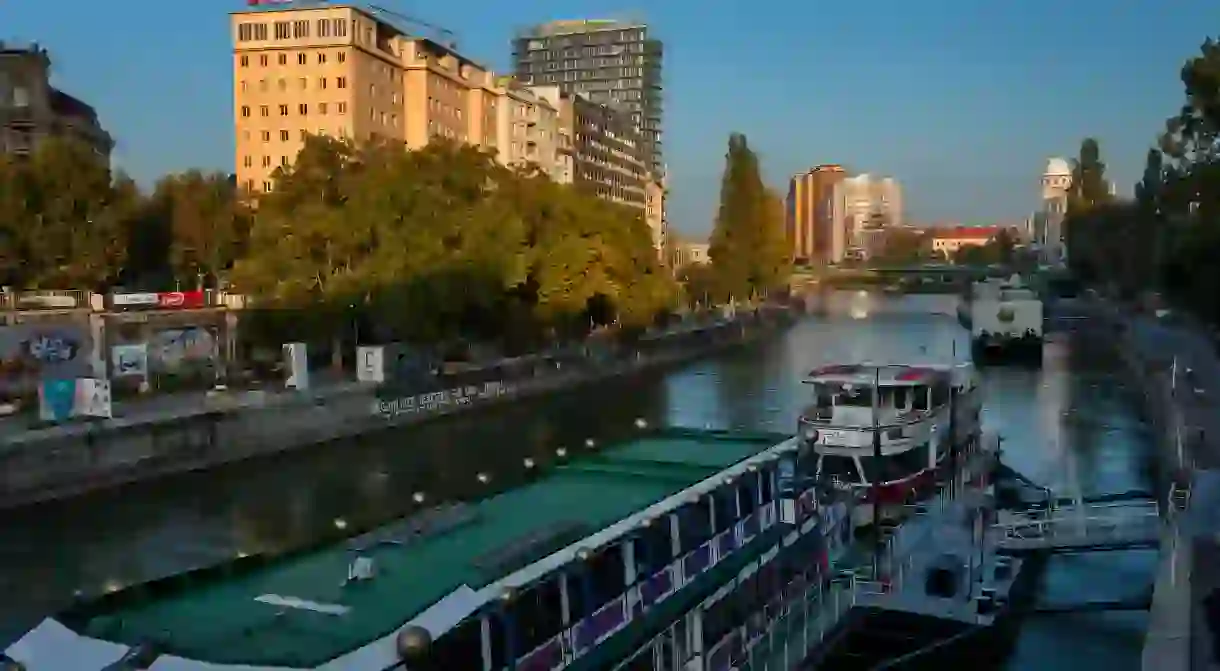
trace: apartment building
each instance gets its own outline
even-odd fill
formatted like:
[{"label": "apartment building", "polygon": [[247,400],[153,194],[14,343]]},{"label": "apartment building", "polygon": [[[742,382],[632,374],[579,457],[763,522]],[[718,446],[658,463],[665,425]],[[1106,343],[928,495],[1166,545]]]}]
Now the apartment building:
[{"label": "apartment building", "polygon": [[820,265],[828,262],[831,256],[832,226],[832,198],[835,186],[847,177],[847,173],[841,165],[828,164],[817,166],[790,179],[785,205],[785,223],[787,238],[792,247],[792,259],[800,265]]},{"label": "apartment building", "polygon": [[[503,140],[499,143],[498,155],[501,162],[511,166],[533,165],[559,183],[570,183],[572,179],[570,159],[564,145],[565,135],[561,130],[559,107],[549,98],[509,77],[498,77],[497,86],[505,94],[499,105],[497,136]],[[551,97],[558,101],[559,97],[556,91]]]},{"label": "apartment building", "polygon": [[651,233],[653,245],[657,252],[659,260],[664,264],[667,260],[664,252],[668,244],[668,225],[666,208],[667,188],[663,178],[653,178],[647,181],[645,187],[646,198],[645,219]]},{"label": "apartment building", "polygon": [[583,19],[549,22],[519,31],[512,43],[515,76],[524,83],[537,86],[559,86],[564,93],[574,93],[627,114],[640,133],[650,171],[657,176],[663,175],[662,136],[663,97],[662,84],[663,47],[661,41],[650,38],[648,26],[639,22]]},{"label": "apartment building", "polygon": [[504,93],[489,70],[443,43],[410,34],[385,17],[349,5],[273,5],[232,13],[236,173],[239,183],[255,191],[270,190],[275,168],[291,165],[309,133],[361,140],[401,142],[407,150],[421,147],[439,136],[500,152],[499,105]]},{"label": "apartment building", "polygon": [[115,142],[101,125],[94,108],[81,100],[62,91],[50,84],[51,59],[47,50],[36,44],[19,44],[0,42],[0,154],[26,155],[35,150],[42,139],[55,136],[73,137],[87,144],[100,156],[108,160]]}]

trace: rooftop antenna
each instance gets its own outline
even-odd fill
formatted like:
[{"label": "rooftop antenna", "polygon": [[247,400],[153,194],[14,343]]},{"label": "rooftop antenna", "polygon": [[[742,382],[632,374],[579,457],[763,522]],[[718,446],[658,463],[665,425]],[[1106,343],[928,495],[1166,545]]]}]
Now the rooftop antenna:
[{"label": "rooftop antenna", "polygon": [[422,27],[433,33],[435,40],[449,48],[456,51],[458,47],[455,33],[443,27],[376,5],[370,5],[366,7],[373,12],[413,25]]}]

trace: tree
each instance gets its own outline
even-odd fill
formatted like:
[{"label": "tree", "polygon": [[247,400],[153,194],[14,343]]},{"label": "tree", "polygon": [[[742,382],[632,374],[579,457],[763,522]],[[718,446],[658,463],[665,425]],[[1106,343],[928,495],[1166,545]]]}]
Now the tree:
[{"label": "tree", "polygon": [[884,230],[880,254],[872,260],[874,265],[883,266],[905,266],[916,265],[931,259],[931,246],[927,236],[920,231],[906,228],[889,228]]},{"label": "tree", "polygon": [[238,196],[237,188],[224,173],[204,173],[196,169],[181,174],[165,176],[156,186],[152,199],[168,226],[170,244],[168,254],[174,277],[188,282],[217,283],[222,273],[230,270],[243,251],[247,240],[249,221]]},{"label": "tree", "polygon": [[713,271],[720,293],[738,299],[749,298],[786,285],[791,272],[791,262],[785,241],[782,201],[764,186],[757,156],[749,147],[745,136],[735,132],[729,139],[720,193],[720,203],[709,247]]}]

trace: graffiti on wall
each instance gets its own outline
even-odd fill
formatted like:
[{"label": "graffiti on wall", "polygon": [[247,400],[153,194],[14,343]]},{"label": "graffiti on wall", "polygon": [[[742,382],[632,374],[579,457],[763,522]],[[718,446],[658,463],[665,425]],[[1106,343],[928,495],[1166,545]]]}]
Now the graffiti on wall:
[{"label": "graffiti on wall", "polygon": [[197,370],[215,365],[218,352],[216,336],[209,328],[192,326],[159,331],[153,334],[148,343],[148,367],[151,372],[172,374]]},{"label": "graffiti on wall", "polygon": [[76,325],[58,325],[52,326],[24,324],[0,327],[0,391],[18,393],[36,390],[38,379],[64,379],[88,376],[91,370],[88,359],[91,348],[91,338],[87,328]]}]

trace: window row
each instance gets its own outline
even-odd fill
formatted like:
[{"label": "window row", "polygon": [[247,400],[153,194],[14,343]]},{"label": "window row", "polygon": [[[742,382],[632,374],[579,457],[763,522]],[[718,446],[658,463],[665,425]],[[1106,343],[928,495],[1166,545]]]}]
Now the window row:
[{"label": "window row", "polygon": [[[347,103],[342,101],[337,103],[318,103],[314,105],[314,109],[318,115],[326,115],[333,109],[334,113],[342,115],[347,113]],[[240,109],[240,115],[243,119],[252,117],[254,111],[251,105],[243,105]],[[258,110],[258,117],[271,117],[271,105],[259,105]],[[302,116],[310,115],[310,105],[306,103],[301,103],[297,105],[297,113]],[[289,116],[291,108],[289,104],[279,104],[278,109],[278,116]]]},{"label": "window row", "polygon": [[[267,79],[259,79],[257,87],[258,91],[266,92],[270,90],[270,81]],[[342,89],[347,89],[347,78],[341,76],[334,78],[335,88]],[[330,82],[328,78],[324,77],[320,77],[317,81],[316,88],[322,90],[328,89]],[[289,87],[288,78],[279,78],[277,81],[277,89],[280,91],[287,91]],[[308,90],[309,78],[305,77],[298,77],[297,82],[299,90]],[[239,88],[243,93],[251,91],[251,82],[242,79],[239,84]]]},{"label": "window row", "polygon": [[[276,57],[276,64],[282,66],[290,65],[290,53],[278,53]],[[258,66],[267,67],[271,65],[271,54],[258,54],[257,59]],[[295,65],[309,65],[309,53],[298,53],[295,57]],[[239,67],[250,67],[253,57],[249,54],[243,54],[239,56]],[[329,55],[324,52],[316,53],[316,61],[320,66],[328,63]],[[338,52],[334,54],[336,63],[346,63],[346,52]]]},{"label": "window row", "polygon": [[[310,38],[311,26],[316,30],[315,37],[346,37],[348,33],[347,26],[347,20],[342,18],[323,18],[312,22],[308,20],[278,21],[273,23],[274,39],[278,40]],[[267,22],[248,22],[238,24],[237,38],[238,42],[257,41],[267,41],[269,33]],[[353,33],[356,27],[353,20]]]}]

